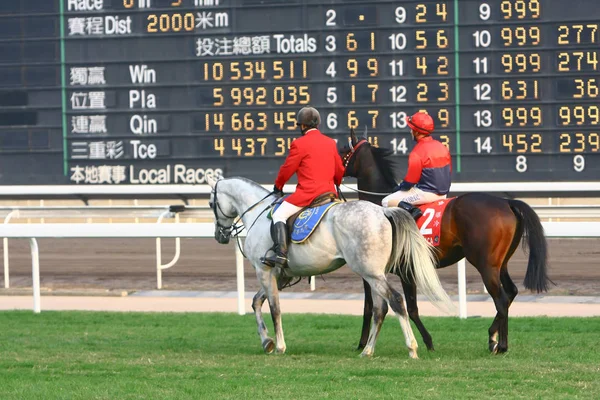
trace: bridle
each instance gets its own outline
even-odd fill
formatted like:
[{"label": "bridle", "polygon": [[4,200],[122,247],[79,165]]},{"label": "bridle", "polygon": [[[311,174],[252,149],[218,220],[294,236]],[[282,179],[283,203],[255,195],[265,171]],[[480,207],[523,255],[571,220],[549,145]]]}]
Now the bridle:
[{"label": "bridle", "polygon": [[344,171],[345,171],[351,160],[354,155],[363,144],[367,143],[367,139],[361,139],[357,144],[353,146],[352,143],[352,138],[349,138],[348,141],[350,149],[350,151],[343,157],[342,162],[344,167]]},{"label": "bridle", "polygon": [[[218,192],[218,185],[219,181],[217,181],[212,191],[213,197],[213,202],[208,204],[214,213],[216,226],[218,230],[218,233],[221,237],[229,239],[232,237],[238,238],[238,245],[243,254],[239,240],[239,234],[244,230],[244,225],[242,220],[243,216],[263,201],[274,193],[270,191],[267,195],[244,211],[240,216],[239,214],[237,221],[235,221],[229,226],[225,226],[220,223],[217,211],[220,211],[223,216],[227,218],[235,219],[236,216],[227,215],[222,209],[219,203],[217,194]],[[248,229],[248,233],[264,212],[273,206],[273,203],[267,206],[257,217]]]}]

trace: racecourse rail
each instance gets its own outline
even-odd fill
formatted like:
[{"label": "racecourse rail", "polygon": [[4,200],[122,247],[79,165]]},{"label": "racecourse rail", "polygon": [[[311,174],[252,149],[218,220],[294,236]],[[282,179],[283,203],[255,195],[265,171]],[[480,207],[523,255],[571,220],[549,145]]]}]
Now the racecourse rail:
[{"label": "racecourse rail", "polygon": [[[180,238],[214,238],[214,226],[213,222],[180,223],[180,217],[191,218],[212,219],[212,211],[206,206],[176,206],[115,206],[103,207],[87,206],[73,207],[69,206],[49,207],[0,207],[0,215],[4,215],[4,224],[0,224],[0,237],[4,237],[4,269],[5,287],[9,288],[9,263],[8,238],[25,238],[29,239],[31,249],[32,265],[34,312],[38,314],[41,310],[39,259],[39,249],[35,238],[156,238],[156,256],[157,288],[162,289],[162,270],[174,266],[180,255]],[[600,237],[600,222],[579,221],[575,222],[551,222],[543,222],[546,237],[585,238]],[[541,218],[600,218],[600,206],[575,205],[573,206],[532,206]],[[136,218],[136,223],[9,223],[12,218],[85,218],[90,222],[94,218]],[[244,298],[245,292],[243,266],[243,256],[238,246],[235,246],[238,305],[238,314],[245,314]],[[458,265],[459,318],[467,318],[465,262],[463,258]],[[161,238],[175,238],[175,257],[167,264],[162,264]],[[139,218],[154,218],[157,223],[137,223]],[[165,218],[175,219],[175,224],[161,224]],[[311,279],[311,289],[314,290],[315,279]],[[245,230],[239,236],[245,237]]]}]

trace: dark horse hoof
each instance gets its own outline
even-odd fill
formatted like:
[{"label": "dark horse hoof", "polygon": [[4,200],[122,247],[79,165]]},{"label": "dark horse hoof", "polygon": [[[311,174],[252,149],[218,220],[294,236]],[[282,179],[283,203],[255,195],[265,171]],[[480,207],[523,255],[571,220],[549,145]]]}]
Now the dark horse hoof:
[{"label": "dark horse hoof", "polygon": [[275,344],[273,340],[269,338],[267,339],[265,339],[262,344],[264,352],[267,354],[269,354],[273,353],[275,346]]},{"label": "dark horse hoof", "polygon": [[489,345],[489,351],[493,354],[499,354],[506,353],[508,349],[504,346],[500,346],[498,342],[490,342]]}]

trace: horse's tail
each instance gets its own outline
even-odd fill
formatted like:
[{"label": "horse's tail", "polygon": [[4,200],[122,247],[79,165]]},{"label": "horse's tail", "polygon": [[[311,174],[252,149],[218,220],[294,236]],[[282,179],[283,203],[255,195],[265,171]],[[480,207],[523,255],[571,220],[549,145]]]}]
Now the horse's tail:
[{"label": "horse's tail", "polygon": [[517,200],[508,200],[509,206],[518,219],[523,228],[524,234],[522,240],[522,245],[525,252],[529,249],[529,258],[524,283],[525,288],[532,290],[536,290],[538,293],[547,291],[549,282],[553,282],[547,277],[547,244],[543,227],[539,218],[535,211],[525,202]]},{"label": "horse's tail", "polygon": [[[442,286],[435,268],[435,258],[432,247],[424,238],[419,231],[412,216],[407,212],[399,208],[385,208],[384,213],[392,224],[393,234],[392,254],[385,270],[408,278],[409,274],[423,294],[442,311],[454,311],[454,305]],[[443,308],[440,303],[445,304]]]}]

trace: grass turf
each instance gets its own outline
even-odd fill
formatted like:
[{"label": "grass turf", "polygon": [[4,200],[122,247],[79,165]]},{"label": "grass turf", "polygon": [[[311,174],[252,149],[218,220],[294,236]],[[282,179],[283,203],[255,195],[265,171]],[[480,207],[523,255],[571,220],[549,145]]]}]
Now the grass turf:
[{"label": "grass turf", "polygon": [[[419,344],[419,360],[409,360],[397,319],[388,314],[373,359],[360,359],[355,348],[359,337],[361,321],[360,317],[317,315],[282,315],[287,347],[286,355],[265,355],[262,351],[253,315],[216,314],[120,313],[90,312],[44,312],[36,316],[29,311],[0,312],[0,399],[255,399],[259,398],[304,399],[373,399],[384,398],[479,399],[489,397],[497,399],[527,399],[600,398],[600,355],[596,348],[600,330],[600,318],[511,318],[509,325],[509,353],[494,357],[487,352],[487,331],[492,319],[422,318],[434,339],[436,352],[428,352],[413,325]],[[267,323],[272,334],[270,319]]]}]

